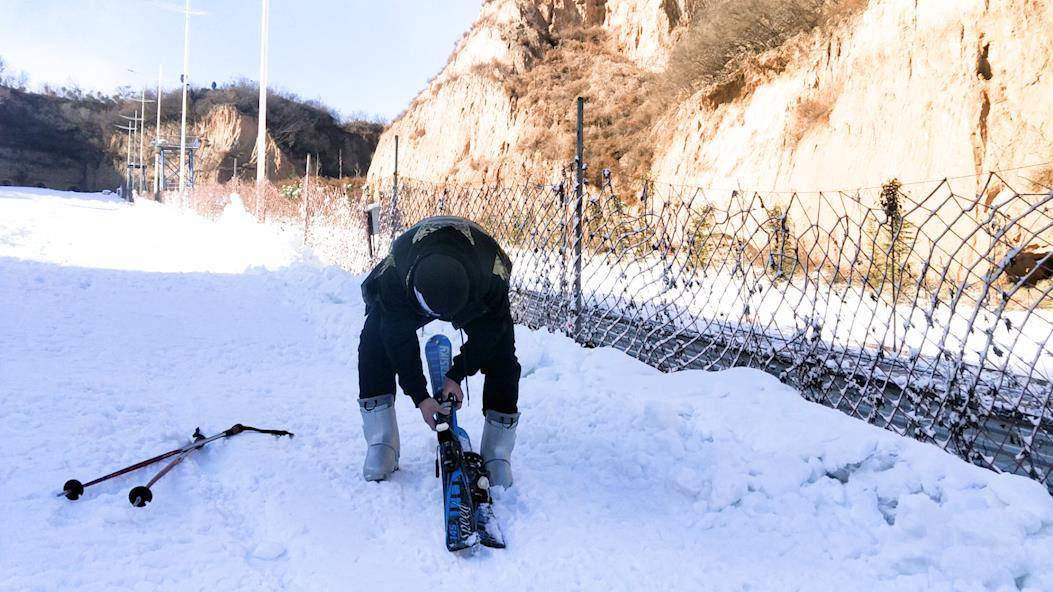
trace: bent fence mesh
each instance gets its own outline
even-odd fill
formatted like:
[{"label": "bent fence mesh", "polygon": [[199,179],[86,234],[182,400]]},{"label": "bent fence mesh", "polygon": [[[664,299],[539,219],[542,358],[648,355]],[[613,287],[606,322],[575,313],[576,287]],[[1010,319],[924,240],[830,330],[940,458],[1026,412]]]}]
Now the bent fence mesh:
[{"label": "bent fence mesh", "polygon": [[[587,346],[614,346],[663,371],[749,366],[771,372],[810,399],[891,431],[929,442],[983,467],[1030,476],[1053,490],[1053,297],[1053,193],[1022,178],[1012,184],[1004,173],[967,181],[969,189],[958,191],[950,179],[909,190],[896,181],[871,190],[819,193],[708,192],[698,188],[644,182],[630,193],[618,192],[605,173],[600,184],[583,187],[580,205],[571,182],[471,186],[388,179],[363,189],[360,204],[326,197],[316,213],[304,212],[309,242],[316,246],[339,244],[341,264],[360,273],[383,256],[392,236],[423,218],[439,214],[461,215],[479,222],[499,240],[513,260],[512,297],[517,322],[564,333]],[[372,236],[362,205],[379,204],[379,227]]]}]

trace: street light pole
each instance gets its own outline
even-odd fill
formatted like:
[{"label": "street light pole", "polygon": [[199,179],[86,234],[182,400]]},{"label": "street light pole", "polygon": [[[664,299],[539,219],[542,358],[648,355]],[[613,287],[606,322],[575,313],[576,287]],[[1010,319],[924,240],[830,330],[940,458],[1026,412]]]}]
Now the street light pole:
[{"label": "street light pole", "polygon": [[189,48],[188,42],[189,38],[189,24],[190,20],[191,4],[190,0],[185,0],[185,10],[183,68],[183,73],[181,78],[182,92],[181,124],[180,141],[179,184],[179,190],[181,194],[185,191],[186,185],[186,173],[185,169],[186,151],[186,131],[187,109],[188,66]]},{"label": "street light pole", "polygon": [[138,172],[138,182],[140,191],[145,193],[146,173],[144,163],[145,118],[145,111],[146,99],[145,100],[146,87],[145,82],[142,87],[141,96],[140,120],[139,127],[139,156],[138,163],[139,167]]},{"label": "street light pole", "polygon": [[159,155],[160,143],[161,105],[162,81],[162,66],[159,65],[158,77],[157,94],[156,98],[157,106],[155,136],[155,153],[154,157],[155,177],[154,190],[156,199],[160,199],[161,182],[160,181],[162,172],[159,167],[160,163]]},{"label": "street light pole", "polygon": [[269,0],[261,0],[261,27],[260,60],[259,100],[258,117],[258,129],[256,147],[256,213],[257,219],[261,214],[262,189],[266,179],[266,129],[267,107],[267,88],[269,20]]}]

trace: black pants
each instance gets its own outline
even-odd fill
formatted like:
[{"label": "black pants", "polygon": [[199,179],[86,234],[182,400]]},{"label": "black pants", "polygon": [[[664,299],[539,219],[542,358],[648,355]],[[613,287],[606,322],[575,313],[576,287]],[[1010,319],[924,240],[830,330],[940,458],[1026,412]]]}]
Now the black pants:
[{"label": "black pants", "polygon": [[[516,356],[513,325],[510,318],[504,326],[500,337],[495,345],[489,358],[480,368],[485,377],[483,393],[483,409],[506,413],[516,413],[521,373],[521,367]],[[396,372],[380,338],[381,313],[375,309],[367,316],[360,336],[358,365],[360,399],[396,393]],[[456,341],[455,335],[450,341]]]}]

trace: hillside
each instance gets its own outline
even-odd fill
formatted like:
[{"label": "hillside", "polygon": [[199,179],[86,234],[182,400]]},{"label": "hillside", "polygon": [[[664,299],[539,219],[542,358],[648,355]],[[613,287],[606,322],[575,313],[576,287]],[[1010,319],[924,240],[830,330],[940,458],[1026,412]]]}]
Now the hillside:
[{"label": "hillside", "polygon": [[[400,172],[419,178],[474,180],[543,175],[573,157],[573,98],[586,96],[586,150],[592,172],[608,167],[624,180],[648,179],[718,188],[805,190],[875,186],[891,179],[922,180],[1053,161],[1053,78],[1048,73],[1053,55],[1053,5],[1025,0],[967,0],[951,3],[868,0],[490,0],[451,56],[448,64],[381,137],[370,175],[390,175],[395,135],[401,137]],[[1053,178],[1050,167],[1034,171],[1036,181]]]},{"label": "hillside", "polygon": [[112,142],[112,125],[116,124],[118,108],[114,102],[106,98],[86,97],[76,100],[31,93],[0,86],[0,185],[23,185],[82,190],[114,189],[121,183],[122,172],[117,169],[116,147]]},{"label": "hillside", "polygon": [[[113,126],[126,122],[120,116],[131,116],[139,105],[137,95],[128,91],[111,96],[67,90],[36,93],[0,85],[0,185],[26,185],[90,191],[115,188],[123,178],[127,135]],[[311,170],[325,176],[338,177],[341,157],[344,175],[362,174],[367,170],[382,124],[366,121],[342,121],[321,104],[274,92],[269,96],[268,141],[268,171],[271,179],[282,179],[305,172],[308,153],[316,160]],[[257,129],[257,89],[251,83],[239,82],[212,89],[193,89],[188,96],[188,134],[203,141],[196,163],[199,180],[225,181],[233,177],[236,159],[240,176],[255,177],[255,145]],[[162,137],[171,142],[179,141],[180,96],[177,90],[161,95]],[[147,105],[146,159],[152,179],[152,158],[149,143],[153,140],[156,114],[152,104]]]}]

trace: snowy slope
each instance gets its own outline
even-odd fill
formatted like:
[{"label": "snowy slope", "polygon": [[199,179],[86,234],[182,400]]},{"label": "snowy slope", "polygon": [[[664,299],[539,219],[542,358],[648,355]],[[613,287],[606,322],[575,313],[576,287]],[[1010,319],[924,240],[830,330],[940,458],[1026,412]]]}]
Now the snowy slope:
[{"label": "snowy slope", "polygon": [[[389,483],[364,484],[359,473],[364,448],[356,402],[356,337],[363,318],[356,277],[320,265],[298,248],[299,238],[255,225],[235,206],[216,224],[152,203],[129,205],[103,196],[0,189],[0,484],[0,590],[359,590],[439,588],[453,590],[1053,590],[1053,500],[1037,482],[982,470],[926,445],[907,440],[807,402],[769,376],[752,370],[664,375],[611,349],[583,350],[565,338],[521,329],[516,333],[524,372],[516,487],[502,496],[497,508],[510,548],[456,557],[444,550],[432,437],[405,396],[398,401],[403,439],[402,468]],[[53,497],[67,478],[87,479],[185,443],[196,425],[211,434],[237,422],[296,431],[294,440],[249,434],[211,445],[154,486],[155,502],[141,510],[127,504],[127,490],[148,480],[151,470],[96,486],[77,502]],[[465,424],[478,439],[481,383],[473,380]]]}]

